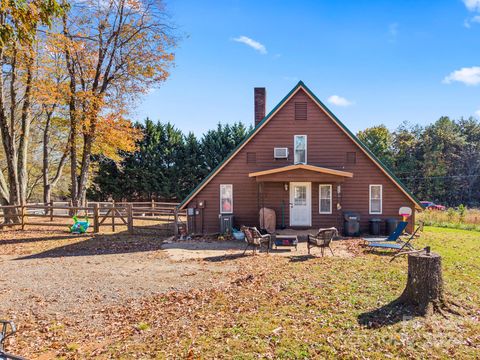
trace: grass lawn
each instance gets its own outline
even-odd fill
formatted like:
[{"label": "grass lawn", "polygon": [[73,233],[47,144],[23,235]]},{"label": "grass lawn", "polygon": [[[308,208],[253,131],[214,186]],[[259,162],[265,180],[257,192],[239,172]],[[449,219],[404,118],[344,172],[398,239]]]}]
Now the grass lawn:
[{"label": "grass lawn", "polygon": [[334,258],[300,259],[261,256],[238,259],[243,264],[243,274],[224,291],[219,290],[159,296],[112,315],[112,320],[118,316],[117,321],[128,311],[126,324],[139,324],[133,329],[127,329],[118,340],[95,354],[111,357],[127,358],[132,355],[162,358],[178,357],[201,358],[310,358],[314,357],[329,358],[477,358],[480,350],[480,237],[477,232],[426,227],[423,237],[414,244],[418,247],[428,244],[443,257],[444,278],[447,296],[464,305],[466,313],[465,317],[435,315],[429,318],[414,317],[403,320],[402,313],[391,313],[388,306],[382,311],[377,310],[400,295],[406,283],[406,257],[390,262],[390,257],[381,254],[361,253],[353,258]]},{"label": "grass lawn", "polygon": [[[387,305],[400,295],[406,284],[407,266],[406,256],[390,262],[390,253],[369,253],[356,243],[352,243],[352,252],[356,256],[346,257],[311,258],[304,256],[279,256],[262,254],[254,257],[227,256],[214,259],[216,263],[236,266],[237,270],[231,273],[231,281],[221,287],[176,291],[134,299],[122,305],[113,305],[100,310],[105,324],[91,332],[84,324],[77,324],[75,319],[43,319],[41,330],[30,326],[30,333],[20,330],[14,348],[21,354],[35,342],[43,344],[30,352],[31,358],[132,358],[223,358],[246,359],[269,358],[349,358],[353,359],[414,358],[477,358],[480,351],[480,238],[479,232],[426,227],[423,236],[413,244],[418,248],[428,245],[442,255],[446,295],[464,307],[465,316],[451,315],[445,318],[438,314],[428,318],[417,317]],[[203,259],[188,260],[203,265],[211,260]]]}]

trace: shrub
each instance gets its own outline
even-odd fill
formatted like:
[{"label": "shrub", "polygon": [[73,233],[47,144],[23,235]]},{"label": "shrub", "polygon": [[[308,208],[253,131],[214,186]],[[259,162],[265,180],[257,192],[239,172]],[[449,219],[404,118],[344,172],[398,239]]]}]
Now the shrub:
[{"label": "shrub", "polygon": [[460,205],[457,209],[451,208],[445,211],[431,210],[426,210],[417,214],[417,219],[425,222],[425,225],[459,229],[472,230],[480,231],[480,209],[469,209],[463,205]]}]

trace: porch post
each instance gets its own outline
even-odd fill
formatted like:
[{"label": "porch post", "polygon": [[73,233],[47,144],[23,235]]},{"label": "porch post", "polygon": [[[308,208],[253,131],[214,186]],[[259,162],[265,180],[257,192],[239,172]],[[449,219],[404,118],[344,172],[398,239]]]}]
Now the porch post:
[{"label": "porch post", "polygon": [[257,213],[259,212],[260,208],[260,184],[257,180]]},{"label": "porch post", "polygon": [[262,184],[262,208],[263,210],[262,215],[262,219],[263,225],[265,228],[264,208],[265,210],[265,186],[263,181]]}]

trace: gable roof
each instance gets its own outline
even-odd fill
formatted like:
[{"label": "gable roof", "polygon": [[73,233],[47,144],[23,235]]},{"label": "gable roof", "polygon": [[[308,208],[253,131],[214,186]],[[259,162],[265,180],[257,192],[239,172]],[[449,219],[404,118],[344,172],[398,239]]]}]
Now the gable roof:
[{"label": "gable roof", "polygon": [[290,171],[300,169],[308,170],[314,172],[344,177],[349,177],[349,178],[353,177],[353,173],[322,167],[315,166],[306,164],[296,164],[277,168],[257,172],[249,173],[248,176],[250,177],[254,177],[272,174]]},{"label": "gable roof", "polygon": [[316,97],[316,95],[300,80],[296,85],[255,127],[220,164],[215,167],[210,173],[178,206],[180,210],[184,209],[185,205],[207,185],[215,175],[223,169],[230,161],[274,116],[301,88],[330,118],[381,170],[410,200],[414,202],[418,210],[423,209],[419,201],[408,189],[364,144]]}]

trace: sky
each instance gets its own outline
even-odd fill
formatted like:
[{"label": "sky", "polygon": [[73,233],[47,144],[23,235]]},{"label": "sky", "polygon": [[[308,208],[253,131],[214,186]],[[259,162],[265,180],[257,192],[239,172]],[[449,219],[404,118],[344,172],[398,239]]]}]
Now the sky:
[{"label": "sky", "polygon": [[301,80],[354,132],[383,123],[393,131],[404,121],[424,125],[434,122],[441,116],[459,117],[480,116],[480,0],[428,0],[377,1],[355,0],[350,1],[224,0],[166,0],[166,7],[180,37],[179,45],[174,49],[176,60],[168,80],[142,98],[134,114],[134,120],[140,121],[148,117],[155,121],[170,122],[185,132],[192,131],[198,136],[220,123],[231,123],[239,121],[249,125],[253,123],[253,87],[267,87],[267,113]]}]

